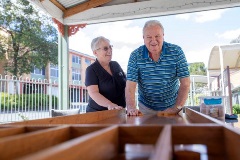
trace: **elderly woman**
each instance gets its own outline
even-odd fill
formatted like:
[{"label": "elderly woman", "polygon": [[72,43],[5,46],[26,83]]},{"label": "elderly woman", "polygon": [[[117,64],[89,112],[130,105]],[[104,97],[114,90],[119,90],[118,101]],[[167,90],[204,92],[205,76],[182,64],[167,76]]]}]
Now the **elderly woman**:
[{"label": "elderly woman", "polygon": [[120,109],[125,108],[126,104],[125,99],[125,95],[126,77],[122,69],[119,64],[115,61],[111,61],[112,57],[112,45],[110,45],[110,41],[104,37],[100,36],[92,40],[91,47],[93,53],[96,57],[96,61],[92,64],[86,69],[86,75],[85,84],[87,88],[89,96],[89,102],[86,111],[91,112],[107,110]]}]

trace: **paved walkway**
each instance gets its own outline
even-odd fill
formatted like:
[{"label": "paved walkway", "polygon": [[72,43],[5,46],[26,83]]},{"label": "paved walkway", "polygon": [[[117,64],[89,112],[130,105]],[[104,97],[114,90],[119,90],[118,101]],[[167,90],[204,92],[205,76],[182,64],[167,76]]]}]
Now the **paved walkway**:
[{"label": "paved walkway", "polygon": [[0,113],[0,123],[17,122],[17,121],[30,120],[37,119],[48,118],[52,116],[50,115],[49,111],[37,111],[39,112],[33,111],[29,111],[24,113],[22,112],[6,113]]}]

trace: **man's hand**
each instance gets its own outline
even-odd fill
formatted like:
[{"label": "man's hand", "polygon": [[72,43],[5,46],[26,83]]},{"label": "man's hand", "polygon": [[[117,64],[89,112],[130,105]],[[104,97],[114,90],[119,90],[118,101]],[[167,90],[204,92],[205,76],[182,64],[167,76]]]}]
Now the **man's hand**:
[{"label": "man's hand", "polygon": [[130,116],[142,116],[143,115],[142,112],[141,113],[138,109],[134,108],[131,108],[127,109],[127,115]]},{"label": "man's hand", "polygon": [[167,108],[166,110],[158,112],[157,115],[160,116],[176,115],[182,110],[182,109],[183,108],[179,109],[176,107],[170,107],[172,108]]}]

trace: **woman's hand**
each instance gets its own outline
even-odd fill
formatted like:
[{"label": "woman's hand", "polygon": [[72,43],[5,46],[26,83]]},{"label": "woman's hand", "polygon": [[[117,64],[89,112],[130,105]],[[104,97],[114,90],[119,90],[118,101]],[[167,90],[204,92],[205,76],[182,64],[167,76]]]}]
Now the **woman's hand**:
[{"label": "woman's hand", "polygon": [[116,104],[113,103],[107,106],[108,110],[112,110],[116,109],[119,110],[124,108],[120,106],[119,106]]}]

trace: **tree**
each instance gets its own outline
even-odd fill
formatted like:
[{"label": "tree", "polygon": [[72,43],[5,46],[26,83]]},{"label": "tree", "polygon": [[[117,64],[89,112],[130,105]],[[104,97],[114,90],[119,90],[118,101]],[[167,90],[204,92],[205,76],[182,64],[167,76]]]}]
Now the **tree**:
[{"label": "tree", "polygon": [[240,36],[239,34],[238,38],[235,39],[230,42],[231,43],[240,43]]},{"label": "tree", "polygon": [[[202,75],[206,76],[207,75],[206,70],[205,64],[202,62],[197,62],[195,63],[191,63],[189,66],[190,75]],[[195,105],[199,105],[199,96],[203,96],[204,91],[208,90],[207,89],[207,84],[205,83],[195,82],[194,87],[195,85],[194,92],[195,92],[194,95],[194,99]]]},{"label": "tree", "polygon": [[[6,35],[0,37],[0,54],[5,55],[6,59],[5,66],[5,70],[11,73],[15,76],[19,76],[25,73],[27,74],[30,73],[33,67],[41,68],[47,65],[48,61],[54,64],[57,64],[57,48],[58,50],[57,41],[57,31],[52,25],[51,19],[37,10],[26,0],[5,0],[0,7],[0,32],[4,32]],[[5,51],[2,42],[7,42],[5,49]]]},{"label": "tree", "polygon": [[2,60],[5,56],[5,54],[7,50],[7,39],[5,35],[4,37],[4,32],[1,32],[0,30],[0,60]]},{"label": "tree", "polygon": [[206,68],[204,63],[202,62],[197,62],[195,63],[191,63],[189,66],[189,70],[191,75],[206,75]]}]

